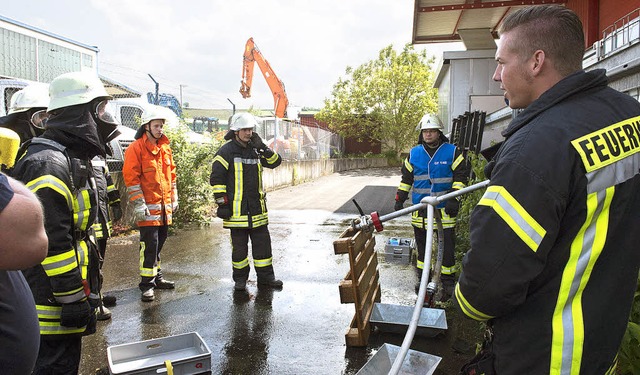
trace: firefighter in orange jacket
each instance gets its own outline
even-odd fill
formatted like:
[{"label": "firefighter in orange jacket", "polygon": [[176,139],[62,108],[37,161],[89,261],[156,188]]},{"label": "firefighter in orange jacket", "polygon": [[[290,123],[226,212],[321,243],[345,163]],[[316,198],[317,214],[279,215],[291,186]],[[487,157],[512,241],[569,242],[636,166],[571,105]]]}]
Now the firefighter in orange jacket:
[{"label": "firefighter in orange jacket", "polygon": [[136,140],[126,149],[123,171],[123,175],[129,198],[129,202],[134,208],[134,216],[140,231],[140,272],[141,280],[139,287],[142,293],[141,300],[147,302],[155,300],[154,289],[173,289],[175,283],[164,278],[161,270],[160,253],[168,233],[168,227],[172,222],[172,214],[178,209],[178,197],[176,185],[176,168],[173,158],[169,140],[163,133],[163,127],[168,118],[160,113],[150,110],[143,114],[142,124],[135,136]]}]

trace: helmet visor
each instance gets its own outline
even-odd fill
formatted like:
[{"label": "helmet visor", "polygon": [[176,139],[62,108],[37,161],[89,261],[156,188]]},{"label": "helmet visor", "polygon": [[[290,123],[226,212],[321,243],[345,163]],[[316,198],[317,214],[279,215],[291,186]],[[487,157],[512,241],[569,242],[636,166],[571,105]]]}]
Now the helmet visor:
[{"label": "helmet visor", "polygon": [[115,111],[113,106],[107,98],[97,103],[95,109],[95,118],[107,124],[116,126],[119,125],[116,120]]},{"label": "helmet visor", "polygon": [[40,110],[33,113],[30,120],[32,125],[37,128],[40,129],[44,129],[46,123],[50,116],[50,114],[48,114],[45,108],[44,110]]}]

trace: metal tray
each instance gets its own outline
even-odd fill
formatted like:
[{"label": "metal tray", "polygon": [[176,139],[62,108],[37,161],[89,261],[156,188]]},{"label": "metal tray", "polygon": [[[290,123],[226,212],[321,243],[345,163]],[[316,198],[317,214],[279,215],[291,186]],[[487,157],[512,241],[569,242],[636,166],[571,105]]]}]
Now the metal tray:
[{"label": "metal tray", "polygon": [[[414,306],[405,306],[379,303],[375,303],[370,319],[370,323],[381,331],[402,334],[406,333],[413,314]],[[448,328],[446,318],[445,311],[441,309],[427,308],[423,306],[418,323],[415,334],[424,337],[434,337],[443,332]]]},{"label": "metal tray", "polygon": [[[107,347],[107,353],[110,375],[153,375],[161,373],[173,373],[173,375],[186,375],[208,373],[211,369],[211,352],[197,331],[189,333]],[[170,361],[169,367],[166,361]]]},{"label": "metal tray", "polygon": [[[376,354],[358,371],[356,375],[384,375],[388,374],[396,358],[400,351],[401,347],[394,345],[385,343],[380,348]],[[398,374],[432,375],[442,358],[437,356],[409,349],[400,369]]]}]

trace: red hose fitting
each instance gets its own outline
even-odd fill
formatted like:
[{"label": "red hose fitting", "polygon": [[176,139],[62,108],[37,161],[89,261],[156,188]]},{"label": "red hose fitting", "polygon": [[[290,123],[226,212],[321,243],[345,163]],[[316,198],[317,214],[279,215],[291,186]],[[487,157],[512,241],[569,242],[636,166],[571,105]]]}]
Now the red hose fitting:
[{"label": "red hose fitting", "polygon": [[371,216],[372,222],[376,231],[379,232],[383,231],[383,226],[381,221],[380,220],[378,212],[372,212],[370,216]]}]

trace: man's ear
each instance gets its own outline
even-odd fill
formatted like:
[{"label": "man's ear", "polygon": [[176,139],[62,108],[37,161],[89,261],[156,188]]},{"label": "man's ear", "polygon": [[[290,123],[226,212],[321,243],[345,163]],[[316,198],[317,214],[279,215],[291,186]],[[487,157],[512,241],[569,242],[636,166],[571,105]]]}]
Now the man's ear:
[{"label": "man's ear", "polygon": [[544,65],[546,61],[546,56],[544,51],[542,50],[536,50],[532,56],[531,69],[532,74],[535,76],[540,74]]}]

